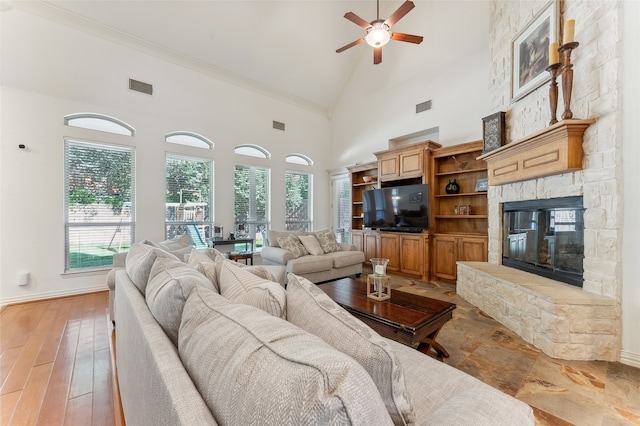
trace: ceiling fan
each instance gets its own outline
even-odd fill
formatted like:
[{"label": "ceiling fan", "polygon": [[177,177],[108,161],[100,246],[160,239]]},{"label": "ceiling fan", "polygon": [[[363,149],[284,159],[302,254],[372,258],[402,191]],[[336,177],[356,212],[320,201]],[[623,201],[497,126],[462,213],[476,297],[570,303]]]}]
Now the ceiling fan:
[{"label": "ceiling fan", "polygon": [[367,35],[336,50],[337,53],[342,52],[365,41],[374,48],[374,64],[378,64],[382,62],[382,47],[390,40],[394,40],[419,44],[423,41],[423,37],[419,36],[389,31],[395,24],[411,10],[415,7],[414,2],[407,0],[387,19],[382,21],[379,17],[379,0],[377,0],[377,18],[369,23],[352,12],[345,13],[344,17],[366,30]]}]

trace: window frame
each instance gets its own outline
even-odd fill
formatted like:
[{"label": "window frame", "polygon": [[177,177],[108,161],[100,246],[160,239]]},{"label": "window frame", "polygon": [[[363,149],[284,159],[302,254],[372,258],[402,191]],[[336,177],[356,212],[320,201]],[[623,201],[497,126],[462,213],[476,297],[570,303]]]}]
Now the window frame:
[{"label": "window frame", "polygon": [[[165,194],[164,234],[166,239],[170,239],[188,232],[195,232],[186,225],[195,225],[198,229],[198,235],[190,235],[196,248],[203,248],[208,245],[207,240],[213,239],[213,231],[215,211],[215,189],[214,185],[215,169],[215,164],[213,159],[172,152],[165,152],[164,170],[165,180]],[[168,159],[186,161],[190,161],[209,164],[209,177],[208,181],[209,189],[208,193],[209,201],[208,205],[209,217],[204,214],[202,220],[198,220],[198,215],[197,208],[199,203],[182,202],[182,194],[177,206],[175,214],[176,220],[168,220],[169,210],[169,203],[167,199],[170,189],[168,186],[167,173]],[[180,213],[180,208],[182,204],[182,220],[177,220]],[[194,211],[188,210],[184,210],[187,207],[193,207]],[[176,228],[175,232],[171,232],[170,226]]]},{"label": "window frame", "polygon": [[[136,132],[135,128],[122,120],[116,118],[105,114],[88,112],[83,112],[81,113],[74,113],[64,116],[64,124],[71,127],[88,129],[112,134],[116,134],[134,137]],[[77,124],[72,124],[75,120],[94,119],[114,124],[124,130],[118,131],[112,131],[97,127],[89,126],[81,126]]]},{"label": "window frame", "polygon": [[[284,209],[285,229],[291,231],[300,229],[308,231],[313,230],[313,173],[309,172],[304,172],[297,170],[285,170],[285,204]],[[307,196],[306,200],[307,206],[307,219],[303,220],[289,220],[289,214],[287,204],[290,199],[289,195],[287,192],[287,176],[292,175],[292,174],[299,175],[303,175],[308,177]],[[300,224],[307,224],[303,229],[299,227]]]},{"label": "window frame", "polygon": [[[233,227],[236,238],[242,237],[241,232],[248,232],[248,237],[255,240],[255,236],[259,233],[262,235],[263,245],[266,240],[267,231],[270,229],[271,223],[271,169],[268,165],[263,166],[241,163],[234,164],[234,187],[238,187],[236,179],[236,173],[238,167],[249,169],[254,175],[255,180],[255,171],[260,170],[265,172],[265,182],[266,188],[264,212],[265,220],[259,220],[258,217],[249,217],[242,222],[237,219],[237,198],[234,195],[234,220]],[[248,197],[249,201],[257,199],[255,192]],[[256,252],[261,251],[263,247],[254,244]],[[249,204],[248,210],[251,215],[251,207]],[[244,229],[240,229],[242,224]],[[246,230],[247,224],[249,229]]]},{"label": "window frame", "polygon": [[[129,227],[129,238],[127,250],[135,241],[136,222],[135,217],[136,149],[132,146],[122,145],[105,142],[91,141],[73,137],[64,137],[63,142],[64,182],[63,186],[64,230],[64,273],[75,273],[106,269],[112,267],[113,254],[101,257],[107,257],[109,262],[104,264],[81,267],[72,267],[72,249],[71,236],[73,228],[78,228],[78,234],[82,228],[103,228],[116,227],[106,250],[112,250],[111,246],[117,234],[120,234],[119,249],[122,248],[122,237],[126,231],[125,227]],[[129,183],[129,201],[124,202],[120,208],[119,221],[73,221],[71,217],[72,204],[71,199],[70,150],[73,146],[99,150],[128,153],[130,157],[128,161],[130,165],[131,175]],[[128,221],[123,221],[123,214],[129,217]],[[102,176],[95,181],[104,181]],[[112,210],[117,207],[111,205]],[[81,234],[76,239],[82,238]],[[99,211],[100,207],[94,207]]]}]

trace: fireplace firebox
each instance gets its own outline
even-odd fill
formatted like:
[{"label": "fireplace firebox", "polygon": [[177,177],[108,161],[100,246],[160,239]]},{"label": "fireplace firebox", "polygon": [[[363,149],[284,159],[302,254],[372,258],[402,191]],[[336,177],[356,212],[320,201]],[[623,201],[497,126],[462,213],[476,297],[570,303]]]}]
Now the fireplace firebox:
[{"label": "fireplace firebox", "polygon": [[529,272],[580,287],[583,286],[584,235],[584,217],[583,196],[549,199],[511,202],[503,203],[503,252],[502,261],[503,265]]}]

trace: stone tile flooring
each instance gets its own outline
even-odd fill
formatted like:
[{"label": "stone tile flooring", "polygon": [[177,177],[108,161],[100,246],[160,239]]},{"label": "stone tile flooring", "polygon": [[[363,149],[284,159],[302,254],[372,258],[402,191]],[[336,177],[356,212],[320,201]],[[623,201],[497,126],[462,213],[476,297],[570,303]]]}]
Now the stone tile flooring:
[{"label": "stone tile flooring", "polygon": [[[569,361],[550,358],[490,317],[458,296],[453,285],[443,284],[429,284],[392,274],[391,284],[393,288],[458,304],[452,318],[442,329],[437,339],[451,355],[442,362],[464,371],[490,385],[531,405],[538,425],[640,425],[640,369],[614,362],[594,361]],[[371,272],[364,270],[361,279],[366,280],[366,274]]]}]

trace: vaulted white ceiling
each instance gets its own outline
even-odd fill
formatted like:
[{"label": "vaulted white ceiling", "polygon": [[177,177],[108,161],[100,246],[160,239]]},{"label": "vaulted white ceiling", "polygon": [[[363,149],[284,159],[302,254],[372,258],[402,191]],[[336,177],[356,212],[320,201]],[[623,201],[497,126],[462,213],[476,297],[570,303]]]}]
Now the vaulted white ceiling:
[{"label": "vaulted white ceiling", "polygon": [[[421,66],[438,66],[439,61],[477,49],[476,43],[486,40],[488,16],[477,16],[472,5],[484,0],[454,1],[413,1],[417,6],[393,27],[394,31],[425,36],[421,45],[392,41],[383,48],[383,62],[373,66],[373,48],[363,43],[339,54],[334,50],[363,36],[364,30],[343,17],[349,10],[369,22],[376,18],[376,0],[346,1],[311,0],[287,1],[205,1],[140,0],[132,1],[108,0],[37,1],[9,0],[12,5],[131,44],[174,60],[179,63],[203,69],[221,78],[299,103],[324,114],[330,113],[350,79],[359,61],[364,61],[376,72],[402,56],[422,56]],[[402,4],[403,0],[380,1],[380,18],[385,19]],[[431,16],[434,9],[451,11],[445,16]]]}]

